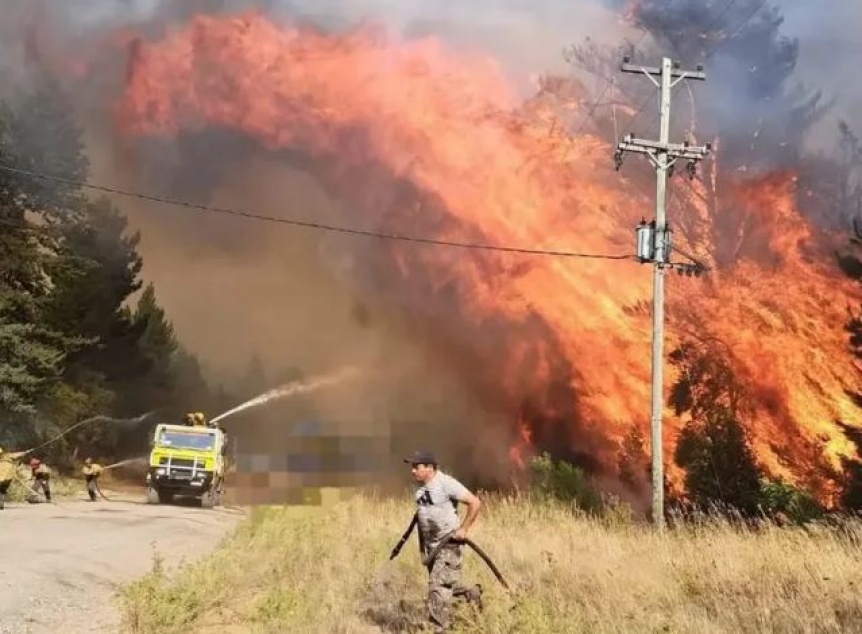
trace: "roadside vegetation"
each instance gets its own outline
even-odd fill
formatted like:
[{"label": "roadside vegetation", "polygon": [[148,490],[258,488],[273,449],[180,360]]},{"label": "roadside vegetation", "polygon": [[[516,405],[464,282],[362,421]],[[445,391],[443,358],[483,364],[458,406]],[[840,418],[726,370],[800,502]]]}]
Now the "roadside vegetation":
[{"label": "roadside vegetation", "polygon": [[[76,497],[86,493],[86,486],[82,478],[76,478],[54,473],[51,478],[50,487],[51,488],[52,500],[60,500],[65,498]],[[31,484],[29,477],[21,477],[13,481],[8,491],[7,498],[7,502],[17,503],[18,502],[26,502],[28,498],[31,494],[28,488]],[[44,502],[41,489],[37,489],[40,501]]]},{"label": "roadside vegetation", "polygon": [[[485,609],[481,614],[465,607],[459,611],[457,632],[846,632],[862,619],[862,602],[856,589],[861,558],[862,523],[855,519],[824,516],[780,527],[762,517],[758,521],[708,512],[682,521],[672,516],[668,530],[659,535],[623,505],[596,493],[577,468],[543,459],[534,461],[535,483],[527,494],[486,496],[483,512],[472,537],[493,559],[513,589],[509,595],[475,553],[466,554],[465,581],[481,583],[485,589]],[[413,513],[408,496],[399,501],[364,492],[323,507],[260,507],[221,547],[204,559],[172,572],[158,559],[152,573],[122,589],[125,631],[139,633],[202,632],[420,632],[425,627],[424,596],[427,579],[419,561],[415,534],[394,562],[387,558]]]}]

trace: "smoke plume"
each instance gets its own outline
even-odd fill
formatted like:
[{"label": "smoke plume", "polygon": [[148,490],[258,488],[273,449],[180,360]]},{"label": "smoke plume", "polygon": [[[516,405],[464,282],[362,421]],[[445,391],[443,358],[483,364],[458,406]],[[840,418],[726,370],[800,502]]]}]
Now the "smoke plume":
[{"label": "smoke plume", "polygon": [[[603,391],[612,383],[627,403],[613,418],[618,426],[644,395],[625,378],[628,367],[607,369],[615,378],[589,391],[577,361],[562,351],[573,342],[518,297],[499,300],[519,316],[471,313],[464,300],[477,292],[500,298],[518,288],[509,282],[527,274],[536,263],[439,253],[432,260],[424,246],[409,253],[372,239],[332,236],[117,199],[141,231],[146,276],[153,281],[184,342],[220,373],[236,372],[256,352],[273,371],[297,366],[310,375],[348,364],[385,366],[390,380],[364,395],[362,416],[381,419],[409,433],[405,443],[422,442],[471,460],[478,472],[505,477],[507,449],[520,421],[529,421],[536,444],[598,471],[613,462],[614,448],[597,407],[583,403],[611,400]],[[295,218],[421,234],[469,236],[485,242],[483,227],[459,224],[442,197],[367,157],[363,164],[328,166],[306,153],[264,146],[262,140],[231,126],[202,123],[168,139],[127,139],[116,131],[113,110],[134,60],[138,35],[158,40],[170,26],[187,24],[193,15],[230,13],[255,7],[276,22],[305,23],[336,33],[366,22],[385,26],[385,37],[397,42],[428,35],[440,38],[448,50],[492,59],[510,88],[514,106],[535,91],[534,77],[545,72],[569,73],[560,51],[586,37],[611,45],[639,37],[614,4],[597,0],[514,2],[400,2],[385,0],[183,2],[179,0],[45,2],[30,0],[4,17],[3,43],[8,75],[21,86],[45,71],[67,75],[87,130],[95,180],[209,204]],[[795,112],[788,100],[779,112],[759,98],[770,86],[774,51],[752,40],[721,51],[709,65],[710,80],[693,102],[698,131],[741,129],[722,140],[738,160],[733,169],[773,170],[797,163],[802,140],[792,137]],[[850,26],[860,10],[849,0],[832,4],[846,19],[818,30],[816,8],[789,0],[778,4],[788,19],[777,30],[799,38],[799,63],[791,78],[812,81],[851,115],[860,95],[839,77],[862,48],[851,39]],[[677,29],[694,36],[708,25],[718,37],[731,31],[744,14],[723,4],[647,0],[635,4],[634,16],[654,34],[641,45],[641,51],[661,51],[676,43],[684,64],[696,62],[692,40],[673,40]],[[576,332],[590,322],[589,308],[603,304],[598,300],[581,313],[554,317]],[[369,143],[361,128],[341,137],[344,155]],[[340,399],[354,417],[359,399],[348,393],[327,397],[327,408]],[[833,41],[845,52],[833,67],[822,57]],[[805,142],[815,145],[830,133],[823,122]],[[593,359],[610,359],[610,353],[578,341]],[[732,227],[724,224],[710,243],[724,245]],[[581,72],[585,85],[601,89],[603,78]],[[729,247],[713,259],[725,264],[740,254]],[[646,135],[652,109],[634,130]],[[596,282],[595,295],[612,292],[607,282]],[[625,296],[627,306],[642,288],[633,288]],[[606,205],[614,211],[623,204],[614,199]],[[644,333],[631,334],[640,345]]]}]

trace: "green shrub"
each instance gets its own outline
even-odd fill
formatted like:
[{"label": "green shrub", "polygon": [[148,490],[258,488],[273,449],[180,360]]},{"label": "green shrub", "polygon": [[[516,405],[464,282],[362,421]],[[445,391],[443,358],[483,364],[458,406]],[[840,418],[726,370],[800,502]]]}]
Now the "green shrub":
[{"label": "green shrub", "polygon": [[569,463],[562,461],[554,462],[546,452],[530,461],[531,493],[540,498],[546,498],[573,503],[578,508],[587,512],[600,512],[604,507],[601,495],[589,481],[581,469]]},{"label": "green shrub", "polygon": [[760,494],[760,506],[767,515],[773,516],[778,513],[782,513],[789,519],[798,524],[803,524],[822,517],[825,512],[811,494],[790,484],[780,478],[776,480],[765,479],[761,481]]}]

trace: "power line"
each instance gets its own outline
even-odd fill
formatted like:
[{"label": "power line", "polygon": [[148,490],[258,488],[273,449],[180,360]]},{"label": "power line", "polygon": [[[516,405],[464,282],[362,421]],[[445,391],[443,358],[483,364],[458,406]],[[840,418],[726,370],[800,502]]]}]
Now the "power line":
[{"label": "power line", "polygon": [[237,209],[198,204],[176,199],[168,198],[70,179],[60,176],[0,164],[0,170],[30,177],[44,179],[93,190],[210,213],[226,214],[253,220],[270,222],[339,233],[415,243],[471,249],[524,254],[589,259],[618,260],[634,259],[634,255],[594,254],[562,250],[538,249],[453,241],[416,236],[411,236],[336,226],[322,223],[275,217],[255,214]]},{"label": "power line", "polygon": [[[761,11],[766,4],[767,0],[761,0],[742,22],[727,36],[718,42],[714,48],[709,53],[705,55],[704,60],[708,59],[716,53],[718,49],[738,34],[744,27],[755,15]],[[649,130],[658,119],[660,115],[657,113],[648,125],[645,129]],[[722,14],[726,13],[729,8],[739,0],[731,0],[727,8]],[[633,117],[626,129],[635,121]],[[691,188],[691,183],[685,183]]]},{"label": "power line", "polygon": [[[591,108],[584,117],[581,123],[572,136],[577,136],[582,130],[586,123],[595,111],[613,81],[613,76],[611,74],[605,78],[605,84],[602,91]],[[633,45],[632,50],[637,49],[650,32],[645,29],[639,40]],[[665,0],[665,5],[671,1],[669,0]]]},{"label": "power line", "polygon": [[[704,59],[708,59],[712,57],[718,49],[729,41],[739,33],[748,23],[753,17],[763,9],[767,2],[767,0],[761,0],[755,7],[753,11],[727,36],[718,42],[712,50],[705,55]],[[735,3],[738,0],[732,0],[731,5]]]}]

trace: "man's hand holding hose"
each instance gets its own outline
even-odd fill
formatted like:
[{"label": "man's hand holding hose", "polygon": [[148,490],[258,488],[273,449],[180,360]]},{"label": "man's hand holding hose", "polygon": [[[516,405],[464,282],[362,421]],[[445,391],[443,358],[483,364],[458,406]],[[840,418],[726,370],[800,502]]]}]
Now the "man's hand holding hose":
[{"label": "man's hand holding hose", "polygon": [[452,539],[459,542],[465,541],[469,531],[476,519],[480,510],[482,504],[480,499],[472,493],[468,493],[462,501],[468,506],[468,510],[464,519],[459,527],[455,532]]}]

